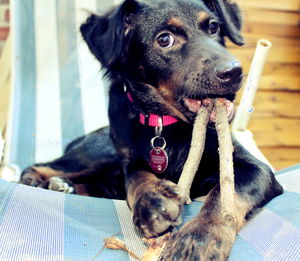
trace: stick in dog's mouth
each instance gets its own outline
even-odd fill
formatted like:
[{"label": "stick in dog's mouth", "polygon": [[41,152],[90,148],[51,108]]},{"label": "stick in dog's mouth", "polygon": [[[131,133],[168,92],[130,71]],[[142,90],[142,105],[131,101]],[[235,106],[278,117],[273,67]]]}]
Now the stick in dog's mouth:
[{"label": "stick in dog's mouth", "polygon": [[[192,103],[196,103],[199,104],[199,111],[194,125],[193,136],[191,145],[189,155],[178,183],[178,186],[182,189],[184,202],[191,203],[189,196],[190,189],[196,172],[201,159],[204,148],[206,129],[209,118],[214,112],[216,121],[216,126],[218,134],[220,159],[220,187],[221,195],[220,199],[221,211],[221,215],[224,222],[229,226],[235,221],[234,204],[235,193],[234,184],[233,161],[232,156],[233,150],[228,120],[226,118],[226,109],[228,117],[228,102],[223,98],[219,98],[217,99],[206,99],[199,102],[192,100]],[[144,254],[143,261],[153,261],[158,260],[168,242],[169,236],[164,236],[153,239],[157,244],[152,244]]]},{"label": "stick in dog's mouth", "polygon": [[[187,107],[189,111],[196,113],[198,113],[198,112],[200,108],[205,102],[205,100],[199,100],[187,98],[185,98],[184,101],[185,106]],[[226,100],[225,105],[226,103],[227,114],[228,120],[231,121],[234,115],[234,105],[232,101],[228,100]],[[215,109],[211,112],[209,120],[212,122],[215,122],[216,120],[216,111]]]}]

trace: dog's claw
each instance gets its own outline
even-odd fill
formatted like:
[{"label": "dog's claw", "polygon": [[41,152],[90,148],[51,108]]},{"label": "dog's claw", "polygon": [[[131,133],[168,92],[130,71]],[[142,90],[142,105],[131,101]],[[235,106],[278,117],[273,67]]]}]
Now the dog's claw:
[{"label": "dog's claw", "polygon": [[30,186],[35,187],[45,188],[46,186],[46,182],[33,168],[29,167],[28,166],[23,172],[20,179],[19,183],[22,184]]},{"label": "dog's claw", "polygon": [[75,190],[73,186],[68,182],[64,179],[59,177],[53,177],[49,179],[48,189],[51,190],[66,193],[70,194],[74,193]]}]

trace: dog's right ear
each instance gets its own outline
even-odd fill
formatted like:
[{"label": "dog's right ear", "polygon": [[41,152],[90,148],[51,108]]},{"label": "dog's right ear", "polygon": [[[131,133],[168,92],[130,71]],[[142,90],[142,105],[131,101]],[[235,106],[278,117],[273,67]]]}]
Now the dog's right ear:
[{"label": "dog's right ear", "polygon": [[231,1],[227,0],[204,0],[204,2],[208,7],[211,10],[217,14],[218,14],[222,22],[223,31],[224,35],[228,36],[230,40],[234,43],[238,45],[242,45],[244,44],[244,40],[241,34],[242,20],[241,13],[239,8],[238,5]]},{"label": "dog's right ear", "polygon": [[136,10],[139,5],[136,0],[125,0],[125,2],[121,5],[110,12],[103,16],[99,16],[94,14],[89,17],[86,22],[81,25],[80,30],[84,40],[86,41],[90,50],[101,63],[104,68],[112,68],[114,64],[119,62],[126,48],[125,43],[125,39],[128,31],[129,25],[128,16]]}]

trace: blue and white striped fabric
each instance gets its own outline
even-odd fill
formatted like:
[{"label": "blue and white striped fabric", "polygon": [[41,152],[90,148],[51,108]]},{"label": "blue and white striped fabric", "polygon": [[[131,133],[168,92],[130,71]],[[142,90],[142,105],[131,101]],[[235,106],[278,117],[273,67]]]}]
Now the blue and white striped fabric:
[{"label": "blue and white striped fabric", "polygon": [[[105,249],[101,251],[104,239],[116,235],[121,239],[124,239],[128,247],[137,254],[141,256],[145,248],[139,236],[134,230],[130,211],[124,201],[111,200],[72,195],[14,184],[0,179],[0,261],[26,260],[47,261],[71,260],[75,261],[98,260],[115,260],[119,261],[136,260],[123,251]],[[276,176],[285,189],[284,194],[274,199],[240,231],[230,256],[229,261],[300,261],[300,165],[293,168],[282,171]],[[185,207],[183,219],[185,222],[195,216],[203,203],[195,202]]]},{"label": "blue and white striped fabric", "polygon": [[89,14],[86,10],[99,13],[106,12],[112,4],[116,4],[122,0],[42,0],[28,0],[24,1],[12,0],[11,4],[12,24],[11,28],[13,48],[12,79],[13,83],[11,105],[10,121],[8,127],[6,138],[5,163],[9,165],[14,165],[21,169],[35,162],[47,161],[61,155],[64,146],[76,137],[108,124],[107,109],[107,81],[102,79],[102,72],[99,64],[90,53],[79,32],[79,27]]}]

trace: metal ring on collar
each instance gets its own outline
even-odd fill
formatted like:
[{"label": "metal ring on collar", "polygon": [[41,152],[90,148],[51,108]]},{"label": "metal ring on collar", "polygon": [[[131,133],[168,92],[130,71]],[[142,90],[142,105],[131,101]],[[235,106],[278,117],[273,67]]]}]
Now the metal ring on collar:
[{"label": "metal ring on collar", "polygon": [[[155,137],[151,139],[150,144],[151,142],[151,147],[154,149],[158,147],[161,149],[165,149],[166,145],[166,141],[163,137],[159,136],[155,136]],[[155,141],[157,141],[160,140],[162,141],[162,146],[155,146]]]}]

